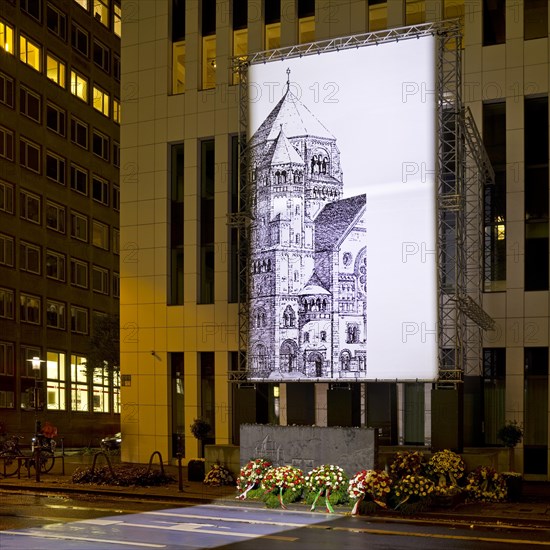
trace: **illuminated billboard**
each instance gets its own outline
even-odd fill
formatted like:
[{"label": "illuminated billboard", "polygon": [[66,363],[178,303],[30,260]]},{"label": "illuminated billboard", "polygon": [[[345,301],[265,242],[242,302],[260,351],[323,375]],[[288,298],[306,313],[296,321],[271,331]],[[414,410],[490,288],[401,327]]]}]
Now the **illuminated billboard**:
[{"label": "illuminated billboard", "polygon": [[251,209],[248,367],[250,380],[306,381],[432,380],[437,378],[438,352],[437,318],[436,125],[435,39],[429,35],[414,39],[250,64],[248,76],[249,109],[249,181],[252,192]]}]

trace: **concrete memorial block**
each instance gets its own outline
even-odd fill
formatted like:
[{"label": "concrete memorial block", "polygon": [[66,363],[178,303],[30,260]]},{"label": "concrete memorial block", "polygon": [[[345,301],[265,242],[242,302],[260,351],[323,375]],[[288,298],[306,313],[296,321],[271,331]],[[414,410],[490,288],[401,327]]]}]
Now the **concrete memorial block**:
[{"label": "concrete memorial block", "polygon": [[292,465],[301,469],[305,472],[324,464],[334,464],[342,467],[349,477],[363,469],[375,469],[378,464],[377,430],[373,428],[300,426],[280,426],[249,424],[243,424],[240,428],[240,463],[242,467],[248,460],[261,457],[268,459],[275,465]]}]

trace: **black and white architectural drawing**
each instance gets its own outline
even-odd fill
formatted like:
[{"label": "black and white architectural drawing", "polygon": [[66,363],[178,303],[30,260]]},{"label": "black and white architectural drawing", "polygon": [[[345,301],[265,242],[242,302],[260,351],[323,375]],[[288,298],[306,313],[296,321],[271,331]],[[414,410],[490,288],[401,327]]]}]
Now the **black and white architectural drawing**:
[{"label": "black and white architectural drawing", "polygon": [[295,94],[288,79],[283,96],[250,139],[250,177],[252,184],[252,202],[250,302],[249,369],[251,379],[296,380],[346,380],[367,379],[367,254],[366,195],[345,196],[343,171],[336,138]]}]

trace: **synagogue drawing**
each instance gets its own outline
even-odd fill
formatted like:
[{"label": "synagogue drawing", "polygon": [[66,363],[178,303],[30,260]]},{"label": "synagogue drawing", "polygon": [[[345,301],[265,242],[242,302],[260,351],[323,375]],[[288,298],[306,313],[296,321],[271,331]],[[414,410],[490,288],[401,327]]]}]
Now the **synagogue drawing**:
[{"label": "synagogue drawing", "polygon": [[367,373],[366,350],[367,341],[366,324],[366,195],[344,197],[343,173],[336,138],[293,93],[288,81],[285,94],[250,139],[250,175],[252,186],[252,205],[248,366],[251,379],[291,380],[296,379],[365,379]]}]

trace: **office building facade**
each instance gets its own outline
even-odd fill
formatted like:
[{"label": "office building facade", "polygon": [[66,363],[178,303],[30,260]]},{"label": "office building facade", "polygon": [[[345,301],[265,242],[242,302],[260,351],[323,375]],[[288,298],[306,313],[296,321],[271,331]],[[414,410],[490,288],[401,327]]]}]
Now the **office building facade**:
[{"label": "office building facade", "polygon": [[[212,424],[207,443],[238,446],[241,422],[363,426],[380,427],[382,444],[431,446],[436,430],[445,430],[431,414],[434,383],[389,381],[340,384],[318,381],[246,383],[246,379],[233,376],[242,366],[242,314],[239,291],[239,238],[235,220],[239,218],[239,136],[248,121],[242,119],[238,75],[232,69],[232,58],[267,50],[459,17],[462,31],[462,98],[478,128],[495,173],[495,183],[482,188],[483,272],[480,304],[494,321],[493,328],[484,330],[477,361],[463,365],[460,384],[453,386],[460,398],[450,415],[460,429],[460,448],[501,446],[497,431],[508,422],[519,422],[525,435],[515,452],[515,466],[536,480],[549,478],[548,327],[549,290],[548,193],[548,7],[547,2],[434,0],[344,1],[240,1],[144,0],[132,5],[132,16],[124,20],[122,85],[125,117],[121,135],[121,394],[125,460],[146,461],[155,449],[172,458],[180,451],[189,460],[201,452],[189,426],[199,416]],[[330,75],[323,74],[311,92],[332,92]],[[285,81],[264,84],[263,91],[283,97]],[[252,275],[255,264],[251,261],[247,269]]]},{"label": "office building facade", "polygon": [[94,327],[103,319],[116,319],[119,306],[119,263],[120,67],[121,4],[113,0],[6,0],[0,5],[0,414],[4,431],[30,437],[37,421],[49,421],[68,445],[93,445],[119,425],[119,382],[108,364],[96,370],[86,369]]}]

